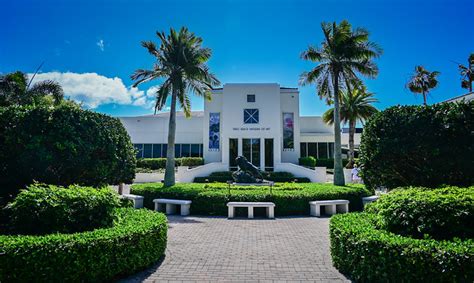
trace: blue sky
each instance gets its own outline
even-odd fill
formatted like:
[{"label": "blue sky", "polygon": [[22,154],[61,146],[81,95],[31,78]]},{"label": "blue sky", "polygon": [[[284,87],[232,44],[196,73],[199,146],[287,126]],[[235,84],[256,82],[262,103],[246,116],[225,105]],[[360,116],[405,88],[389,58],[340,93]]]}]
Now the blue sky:
[{"label": "blue sky", "polygon": [[[276,82],[283,86],[297,87],[299,74],[315,65],[299,58],[300,53],[310,44],[317,45],[322,41],[321,22],[348,20],[356,27],[364,27],[371,32],[371,39],[384,49],[384,54],[377,61],[381,74],[375,79],[366,81],[370,91],[375,92],[380,102],[375,105],[380,109],[399,104],[421,104],[422,98],[416,97],[404,87],[416,64],[424,65],[427,69],[441,71],[439,87],[432,92],[427,102],[434,103],[465,93],[460,87],[460,79],[455,62],[466,63],[468,55],[474,51],[474,36],[471,23],[474,1],[467,0],[451,1],[446,0],[378,1],[183,1],[14,1],[0,0],[3,13],[0,22],[0,74],[18,70],[30,73],[44,60],[41,79],[54,78],[63,83],[67,94],[97,111],[117,116],[128,116],[153,113],[149,89],[160,82],[145,85],[138,90],[130,89],[130,76],[135,69],[152,67],[153,59],[139,43],[143,40],[157,40],[154,32],[185,26],[204,39],[204,45],[214,50],[209,66],[222,83],[241,82]],[[321,115],[328,107],[315,96],[314,87],[300,88],[300,110],[302,115]],[[192,97],[193,110],[203,110],[202,98]]]}]

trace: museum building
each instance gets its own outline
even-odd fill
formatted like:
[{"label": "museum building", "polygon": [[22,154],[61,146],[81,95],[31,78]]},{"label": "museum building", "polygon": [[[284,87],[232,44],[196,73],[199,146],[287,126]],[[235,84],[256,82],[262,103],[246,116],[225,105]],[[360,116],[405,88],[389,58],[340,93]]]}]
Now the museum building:
[{"label": "museum building", "polygon": [[[182,112],[177,112],[176,124],[176,138],[175,153],[176,157],[203,157],[206,163],[220,163],[223,168],[232,169],[236,167],[235,158],[240,155],[244,156],[256,166],[266,171],[273,171],[276,165],[285,163],[298,164],[298,157],[311,156],[318,158],[333,158],[334,152],[334,132],[333,127],[325,124],[320,116],[300,116],[299,105],[299,92],[297,88],[280,87],[277,83],[230,83],[212,91],[212,101],[204,101],[204,111],[192,111],[192,118],[186,118]],[[137,158],[151,158],[166,157],[169,111],[157,114],[133,117],[119,117],[130,136],[133,144],[138,149]],[[347,148],[348,138],[347,131],[342,132],[342,146]],[[360,142],[360,132],[355,135],[356,149]]]}]

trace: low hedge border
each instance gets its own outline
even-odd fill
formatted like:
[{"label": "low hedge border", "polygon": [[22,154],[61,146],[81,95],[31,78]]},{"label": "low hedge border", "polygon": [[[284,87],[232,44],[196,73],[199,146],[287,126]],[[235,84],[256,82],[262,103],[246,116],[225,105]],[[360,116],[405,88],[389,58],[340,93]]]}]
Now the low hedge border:
[{"label": "low hedge border", "polygon": [[[165,169],[166,165],[166,158],[139,158],[136,163],[138,168],[142,168],[155,170],[160,169]],[[175,158],[175,165],[178,166],[199,166],[204,164],[204,159],[199,157],[184,157],[180,158]]]},{"label": "low hedge border", "polygon": [[145,210],[138,210],[130,208],[118,208],[117,213],[119,218],[112,228],[104,228],[80,233],[68,234],[52,234],[41,236],[12,236],[0,235],[0,282],[91,282],[106,281],[142,270],[160,259],[164,254],[167,242],[167,219],[163,214]]},{"label": "low hedge border", "polygon": [[228,211],[226,204],[230,201],[249,201],[253,202],[264,201],[270,201],[276,204],[275,214],[279,216],[294,215],[308,215],[310,210],[308,202],[316,200],[345,199],[350,200],[350,211],[361,211],[363,207],[361,198],[371,194],[363,185],[335,186],[331,184],[305,183],[275,183],[270,194],[270,186],[231,186],[229,196],[229,186],[224,183],[196,184],[197,183],[183,184],[177,184],[168,188],[163,188],[162,184],[156,183],[149,183],[147,184],[137,184],[132,186],[131,193],[144,196],[144,204],[146,208],[154,209],[153,199],[162,198],[181,199],[192,200],[191,213],[198,215],[217,215],[226,216]]},{"label": "low hedge border", "polygon": [[474,282],[474,240],[439,241],[428,239],[415,239],[398,235],[382,230],[375,229],[375,215],[368,213],[352,213],[332,216],[330,223],[331,253],[334,265],[341,272],[348,275],[356,282]]}]

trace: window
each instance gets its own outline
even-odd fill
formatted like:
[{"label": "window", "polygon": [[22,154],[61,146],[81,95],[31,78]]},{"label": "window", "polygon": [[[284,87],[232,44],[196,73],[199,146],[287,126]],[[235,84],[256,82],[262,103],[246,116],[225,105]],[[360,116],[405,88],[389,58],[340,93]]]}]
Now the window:
[{"label": "window", "polygon": [[242,139],[243,150],[242,151],[245,158],[254,165],[258,167],[260,167],[260,139]]},{"label": "window", "polygon": [[256,101],[255,94],[247,94],[247,102],[254,102]]},{"label": "window", "polygon": [[143,151],[143,158],[152,158],[152,144],[144,144]]},{"label": "window", "polygon": [[137,150],[136,157],[137,158],[142,158],[143,156],[143,144],[134,144],[135,149]]},{"label": "window", "polygon": [[199,144],[191,144],[191,157],[200,157],[200,148]]},{"label": "window", "polygon": [[259,122],[259,110],[257,109],[244,109],[244,123],[247,124],[258,124]]},{"label": "window", "polygon": [[330,142],[328,143],[324,142],[320,143],[315,142],[312,142],[308,143],[300,143],[300,155],[301,157],[312,156],[316,158],[317,159],[334,158],[334,143]]},{"label": "window", "polygon": [[153,144],[153,158],[158,158],[162,157],[161,154],[161,144]]},{"label": "window", "polygon": [[181,157],[190,157],[190,144],[182,144],[181,147]]}]

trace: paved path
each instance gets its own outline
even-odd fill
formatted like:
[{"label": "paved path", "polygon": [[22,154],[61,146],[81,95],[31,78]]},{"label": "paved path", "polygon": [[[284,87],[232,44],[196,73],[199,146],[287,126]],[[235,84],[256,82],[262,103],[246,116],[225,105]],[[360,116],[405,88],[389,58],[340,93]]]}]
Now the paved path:
[{"label": "paved path", "polygon": [[126,279],[122,282],[214,282],[218,281],[247,282],[282,282],[286,281],[295,282],[345,282],[349,281],[332,266],[329,250],[328,218],[312,218],[306,217],[294,218],[279,218],[275,220],[258,219],[254,220],[243,219],[229,220],[225,218],[201,217],[185,217],[169,216],[170,228],[168,234],[168,246],[164,260],[146,271]]}]

